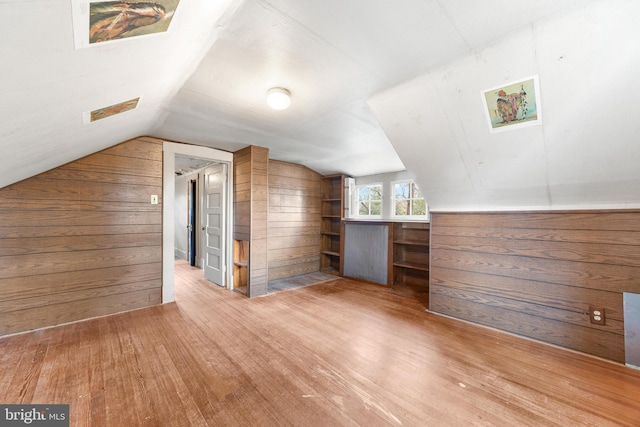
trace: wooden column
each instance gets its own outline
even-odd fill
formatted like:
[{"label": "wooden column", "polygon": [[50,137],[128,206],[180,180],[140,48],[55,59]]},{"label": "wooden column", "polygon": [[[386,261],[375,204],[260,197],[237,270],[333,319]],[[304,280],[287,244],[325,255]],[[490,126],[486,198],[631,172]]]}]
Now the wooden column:
[{"label": "wooden column", "polygon": [[268,153],[268,149],[255,146],[250,146],[234,153],[234,240],[249,241],[249,257],[247,265],[247,296],[252,297],[263,295],[267,293],[267,241]]}]

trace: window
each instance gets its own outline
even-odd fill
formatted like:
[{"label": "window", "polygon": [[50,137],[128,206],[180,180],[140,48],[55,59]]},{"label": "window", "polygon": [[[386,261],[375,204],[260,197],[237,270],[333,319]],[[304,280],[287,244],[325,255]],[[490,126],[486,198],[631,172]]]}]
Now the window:
[{"label": "window", "polygon": [[360,216],[379,217],[382,213],[382,184],[375,184],[373,185],[368,185],[356,186],[357,202],[357,215]]},{"label": "window", "polygon": [[423,217],[427,215],[427,204],[421,192],[415,183],[410,181],[393,183],[393,215],[398,216]]}]

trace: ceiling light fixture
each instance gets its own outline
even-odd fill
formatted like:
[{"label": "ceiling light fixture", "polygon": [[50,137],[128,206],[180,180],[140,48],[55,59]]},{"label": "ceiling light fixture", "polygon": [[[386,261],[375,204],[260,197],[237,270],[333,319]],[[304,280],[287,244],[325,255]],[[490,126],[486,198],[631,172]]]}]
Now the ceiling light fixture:
[{"label": "ceiling light fixture", "polygon": [[269,90],[267,94],[267,102],[270,107],[276,110],[283,110],[289,107],[291,101],[290,98],[290,92],[286,89],[279,87],[274,87]]}]

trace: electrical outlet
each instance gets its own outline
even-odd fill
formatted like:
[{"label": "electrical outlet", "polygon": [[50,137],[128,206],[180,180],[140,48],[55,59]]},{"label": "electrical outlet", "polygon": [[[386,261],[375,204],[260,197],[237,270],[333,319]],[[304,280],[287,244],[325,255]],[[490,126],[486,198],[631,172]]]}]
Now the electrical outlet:
[{"label": "electrical outlet", "polygon": [[589,306],[589,309],[590,323],[595,324],[601,325],[605,325],[606,318],[605,317],[605,309],[599,307]]}]

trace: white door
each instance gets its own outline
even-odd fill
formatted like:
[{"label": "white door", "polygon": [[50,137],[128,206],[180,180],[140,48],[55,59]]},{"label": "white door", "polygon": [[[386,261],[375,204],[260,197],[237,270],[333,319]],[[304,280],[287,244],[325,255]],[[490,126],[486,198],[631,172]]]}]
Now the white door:
[{"label": "white door", "polygon": [[226,164],[216,164],[205,168],[204,173],[203,221],[204,270],[205,278],[214,283],[221,286],[225,286],[224,280],[225,240],[225,212]]}]

